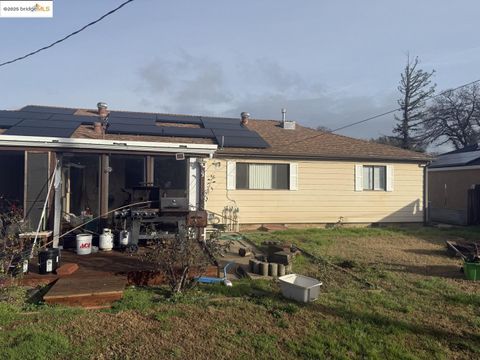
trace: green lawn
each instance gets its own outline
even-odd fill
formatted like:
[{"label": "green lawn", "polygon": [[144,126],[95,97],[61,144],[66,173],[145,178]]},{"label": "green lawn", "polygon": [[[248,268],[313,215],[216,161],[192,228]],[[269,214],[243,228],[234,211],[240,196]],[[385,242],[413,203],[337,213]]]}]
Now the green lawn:
[{"label": "green lawn", "polygon": [[240,280],[231,289],[223,286],[202,286],[182,296],[168,298],[163,288],[145,289],[141,288],[129,289],[124,298],[109,311],[86,311],[43,306],[0,303],[0,359],[90,359],[150,359],[173,358],[207,359],[218,358],[245,359],[257,358],[278,359],[364,358],[381,359],[471,359],[480,357],[480,284],[463,280],[459,260],[445,257],[444,240],[460,236],[476,240],[480,229],[389,228],[341,229],[327,229],[292,230],[269,233],[245,233],[247,239],[259,245],[263,240],[277,240],[287,244],[293,243],[318,257],[318,262],[302,256],[295,257],[294,271],[321,279],[324,284],[320,298],[312,304],[302,305],[283,299],[275,282]]}]

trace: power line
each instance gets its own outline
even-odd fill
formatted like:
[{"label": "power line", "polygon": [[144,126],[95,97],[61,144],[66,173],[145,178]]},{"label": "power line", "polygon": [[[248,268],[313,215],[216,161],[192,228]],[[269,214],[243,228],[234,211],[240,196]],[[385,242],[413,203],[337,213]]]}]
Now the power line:
[{"label": "power line", "polygon": [[0,62],[0,67],[2,67],[13,63],[27,58],[36,54],[40,52],[48,49],[60,43],[81,32],[89,27],[94,25],[116,12],[129,3],[133,2],[135,0],[129,0],[124,2],[114,9],[106,13],[100,17],[96,20],[91,22],[79,29],[52,43],[48,45],[31,52],[27,54],[11,60],[1,63]]},{"label": "power line", "polygon": [[[288,145],[302,141],[308,140],[322,136],[326,134],[334,133],[341,130],[363,123],[385,116],[396,112],[401,110],[401,108],[397,108],[392,110],[379,114],[357,121],[347,124],[329,131],[324,132],[308,137],[302,139],[298,139],[291,143],[287,144]],[[445,94],[449,92],[458,90],[460,89],[474,84],[480,82],[480,79],[458,86],[452,89],[447,89],[442,92],[425,98],[427,100],[429,100]]]}]

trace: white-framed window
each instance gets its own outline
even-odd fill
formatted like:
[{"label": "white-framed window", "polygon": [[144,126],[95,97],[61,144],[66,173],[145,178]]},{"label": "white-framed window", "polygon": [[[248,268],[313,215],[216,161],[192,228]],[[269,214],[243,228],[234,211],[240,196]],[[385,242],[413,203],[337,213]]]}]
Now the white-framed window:
[{"label": "white-framed window", "polygon": [[389,192],[393,191],[393,165],[382,165],[360,164],[355,164],[355,191],[385,191]]},{"label": "white-framed window", "polygon": [[379,166],[363,165],[363,191],[370,191],[377,190],[386,191],[386,166]]},{"label": "white-framed window", "polygon": [[265,189],[269,190],[276,189],[284,190],[289,189],[289,164],[268,164],[246,163],[236,163],[236,189],[264,190]]},{"label": "white-framed window", "polygon": [[298,163],[259,163],[237,162],[229,160],[227,163],[227,190],[298,190]]}]

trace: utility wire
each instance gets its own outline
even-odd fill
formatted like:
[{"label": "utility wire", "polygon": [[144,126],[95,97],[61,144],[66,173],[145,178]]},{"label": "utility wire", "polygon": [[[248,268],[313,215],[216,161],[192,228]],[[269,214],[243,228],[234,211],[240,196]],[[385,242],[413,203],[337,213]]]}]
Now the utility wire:
[{"label": "utility wire", "polygon": [[27,58],[39,53],[40,52],[48,49],[68,39],[73,36],[78,34],[89,27],[94,25],[116,12],[129,3],[133,2],[135,0],[128,0],[119,5],[119,6],[103,15],[96,20],[91,22],[79,29],[52,43],[48,45],[31,52],[27,54],[11,60],[1,63],[0,62],[0,67],[2,67]]},{"label": "utility wire", "polygon": [[[401,108],[397,108],[392,110],[379,114],[357,121],[342,126],[329,131],[324,132],[308,137],[301,139],[297,139],[293,142],[286,145],[289,145],[303,141],[308,140],[322,136],[326,134],[334,133],[341,130],[363,123],[385,116],[396,112],[401,110]],[[425,98],[425,100],[429,100],[445,94],[449,92],[458,90],[460,89],[480,82],[480,78],[476,80],[459,86],[452,89],[447,89],[442,92]]]}]

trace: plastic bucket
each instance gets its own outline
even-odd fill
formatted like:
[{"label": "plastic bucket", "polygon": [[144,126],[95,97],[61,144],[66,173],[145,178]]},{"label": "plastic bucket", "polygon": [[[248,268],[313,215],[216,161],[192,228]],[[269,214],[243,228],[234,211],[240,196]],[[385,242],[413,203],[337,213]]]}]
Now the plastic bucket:
[{"label": "plastic bucket", "polygon": [[78,255],[86,255],[91,254],[92,250],[92,235],[88,234],[78,234],[76,237],[76,251]]},{"label": "plastic bucket", "polygon": [[480,263],[474,263],[464,262],[464,272],[467,279],[475,281],[480,280]]}]

